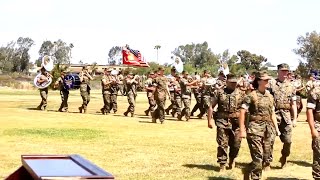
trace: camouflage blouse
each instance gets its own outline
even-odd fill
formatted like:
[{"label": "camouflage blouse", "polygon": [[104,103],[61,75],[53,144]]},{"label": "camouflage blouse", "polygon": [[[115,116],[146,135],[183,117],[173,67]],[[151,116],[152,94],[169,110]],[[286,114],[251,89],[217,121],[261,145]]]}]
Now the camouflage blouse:
[{"label": "camouflage blouse", "polygon": [[264,136],[267,130],[267,134],[275,134],[275,130],[274,126],[272,122],[272,114],[274,110],[274,101],[272,96],[269,91],[266,90],[264,94],[258,91],[259,90],[255,90],[246,96],[241,107],[249,112],[250,116],[249,125],[248,123],[247,132],[248,134],[252,134],[260,136]]}]

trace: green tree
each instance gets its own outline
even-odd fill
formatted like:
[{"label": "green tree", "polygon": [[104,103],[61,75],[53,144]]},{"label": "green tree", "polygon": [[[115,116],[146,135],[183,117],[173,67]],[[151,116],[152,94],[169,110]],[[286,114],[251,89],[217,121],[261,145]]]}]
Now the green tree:
[{"label": "green tree", "polygon": [[118,46],[114,46],[109,50],[108,57],[109,57],[108,60],[108,64],[111,65],[121,64],[122,62],[122,47]]},{"label": "green tree", "polygon": [[248,51],[246,50],[242,50],[237,52],[237,55],[240,57],[241,63],[247,69],[260,70],[263,62],[267,62],[267,58],[261,55],[252,54]]},{"label": "green tree", "polygon": [[43,42],[39,51],[39,55],[42,57],[45,55],[49,55],[54,57],[54,63],[57,64],[70,64],[71,52],[71,51],[74,46],[72,43],[68,44],[60,39],[52,43],[51,41],[45,41]]},{"label": "green tree", "polygon": [[199,68],[211,66],[218,66],[219,62],[219,56],[214,54],[208,46],[208,42],[205,42],[196,44],[192,43],[192,44],[181,45],[171,52],[176,56],[180,57],[182,61],[185,64],[189,64],[196,68]]},{"label": "green tree", "polygon": [[301,69],[305,69],[308,73],[310,69],[320,69],[320,35],[316,31],[312,31],[314,32],[308,33],[307,32],[305,36],[299,36],[297,39],[297,44],[299,47],[293,50],[297,55],[301,56],[302,60],[300,60],[300,64],[299,65]]},{"label": "green tree", "polygon": [[158,52],[161,47],[160,45],[157,45],[153,48],[156,49],[157,53],[157,63],[158,61]]}]

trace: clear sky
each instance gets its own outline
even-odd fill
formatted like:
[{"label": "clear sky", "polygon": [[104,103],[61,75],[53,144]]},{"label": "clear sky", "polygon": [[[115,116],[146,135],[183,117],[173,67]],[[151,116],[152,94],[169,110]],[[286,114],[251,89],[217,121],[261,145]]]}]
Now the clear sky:
[{"label": "clear sky", "polygon": [[248,50],[253,53],[260,54],[268,58],[271,63],[276,65],[282,62],[292,63],[294,65],[298,64],[299,57],[294,54],[292,50],[297,47],[296,40],[299,35],[305,35],[305,33],[320,29],[320,0],[164,0],[158,1],[150,0],[27,0],[0,0],[0,45],[6,45],[10,40],[15,40],[19,37],[31,37],[37,44],[30,50],[32,61],[39,57],[38,51],[43,41],[48,40],[54,41],[60,39],[68,43],[74,43],[71,63],[77,63],[81,60],[86,63],[96,62],[100,64],[106,64],[109,50],[112,46],[121,46],[128,44],[134,49],[139,49],[149,61],[156,61],[156,54],[155,45],[160,44],[159,59],[160,63],[170,62],[171,51],[176,47],[189,43],[200,43],[207,41],[214,53],[221,53],[227,48],[231,53],[235,53],[239,50]]}]

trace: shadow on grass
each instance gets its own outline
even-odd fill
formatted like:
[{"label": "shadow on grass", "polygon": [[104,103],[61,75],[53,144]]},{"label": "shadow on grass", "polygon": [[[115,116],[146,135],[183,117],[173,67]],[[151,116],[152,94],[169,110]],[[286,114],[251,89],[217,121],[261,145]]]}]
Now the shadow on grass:
[{"label": "shadow on grass", "polygon": [[304,161],[296,161],[292,160],[294,161],[290,160],[292,161],[288,160],[288,163],[292,163],[300,166],[307,167],[312,167],[312,164],[308,162]]},{"label": "shadow on grass", "polygon": [[208,177],[208,180],[236,180],[231,178],[226,177],[222,177],[221,176],[217,177]]},{"label": "shadow on grass", "polygon": [[306,179],[295,178],[285,177],[281,178],[277,177],[269,177],[265,179],[268,180],[308,180]]},{"label": "shadow on grass", "polygon": [[182,166],[190,168],[194,168],[206,170],[212,170],[218,172],[219,172],[220,168],[217,166],[215,166],[207,164],[185,164]]},{"label": "shadow on grass", "polygon": [[146,123],[157,124],[152,122],[152,121],[139,121],[139,123]]},{"label": "shadow on grass", "polygon": [[27,110],[31,110],[42,111],[37,108],[26,108]]}]

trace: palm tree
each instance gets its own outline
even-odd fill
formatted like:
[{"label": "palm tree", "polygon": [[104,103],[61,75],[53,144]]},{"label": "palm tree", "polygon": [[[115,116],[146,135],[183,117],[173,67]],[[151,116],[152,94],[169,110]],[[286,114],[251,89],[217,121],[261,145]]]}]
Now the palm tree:
[{"label": "palm tree", "polygon": [[158,50],[162,47],[159,45],[157,45],[153,48],[157,50],[157,63],[158,61]]}]

